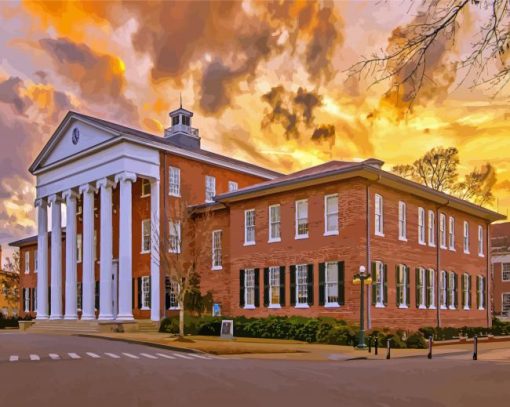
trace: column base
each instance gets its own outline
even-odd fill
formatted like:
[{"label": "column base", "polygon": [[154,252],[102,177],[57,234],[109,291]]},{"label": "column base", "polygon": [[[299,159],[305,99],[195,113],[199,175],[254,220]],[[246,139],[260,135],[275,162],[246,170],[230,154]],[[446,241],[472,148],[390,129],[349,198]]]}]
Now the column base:
[{"label": "column base", "polygon": [[37,315],[36,318],[36,320],[48,320],[49,318],[49,316],[47,315]]},{"label": "column base", "polygon": [[61,315],[51,315],[49,319],[52,320],[62,320],[63,318],[63,316]]},{"label": "column base", "polygon": [[64,320],[78,320],[78,315],[65,315],[64,318]]},{"label": "column base", "polygon": [[117,314],[116,320],[123,321],[130,321],[134,320],[134,318],[132,314],[119,314],[118,316]]},{"label": "column base", "polygon": [[103,321],[110,321],[114,320],[114,318],[113,314],[108,314],[110,315],[100,315],[98,316],[98,320]]},{"label": "column base", "polygon": [[96,320],[95,315],[82,315],[81,320]]}]

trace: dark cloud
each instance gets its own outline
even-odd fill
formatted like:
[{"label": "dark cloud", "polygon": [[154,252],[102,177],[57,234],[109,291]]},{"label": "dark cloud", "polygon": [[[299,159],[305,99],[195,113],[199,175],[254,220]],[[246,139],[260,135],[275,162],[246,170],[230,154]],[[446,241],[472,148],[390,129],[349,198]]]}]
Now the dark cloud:
[{"label": "dark cloud", "polygon": [[46,84],[47,82],[48,73],[44,71],[40,70],[39,70],[34,73],[34,74],[38,79],[40,83]]},{"label": "dark cloud", "polygon": [[322,125],[317,128],[314,131],[311,138],[316,141],[327,139],[334,139],[335,137],[335,126],[333,125]]},{"label": "dark cloud", "polygon": [[23,87],[23,82],[20,78],[16,77],[11,77],[6,80],[0,83],[0,102],[10,105],[12,110],[16,113],[20,115],[25,115],[26,110],[32,105],[31,101],[28,97],[22,96],[21,91]]},{"label": "dark cloud", "polygon": [[128,123],[133,123],[137,118],[137,109],[133,102],[124,95],[126,84],[122,62],[117,58],[107,54],[98,54],[85,44],[78,44],[66,38],[52,39],[47,38],[39,41],[40,45],[52,59],[59,73],[79,87],[81,95],[86,101],[101,105],[101,109],[111,115]]},{"label": "dark cloud", "polygon": [[322,102],[322,99],[319,95],[312,92],[309,92],[304,89],[300,87],[294,99],[294,103],[298,106],[302,108],[302,112],[305,123],[308,125],[312,124],[314,119],[313,110],[317,107],[321,106]]}]

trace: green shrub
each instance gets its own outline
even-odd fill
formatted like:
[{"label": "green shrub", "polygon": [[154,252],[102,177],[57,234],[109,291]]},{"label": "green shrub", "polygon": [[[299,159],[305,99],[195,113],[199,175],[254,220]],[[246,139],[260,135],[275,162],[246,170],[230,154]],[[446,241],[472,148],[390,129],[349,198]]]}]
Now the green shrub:
[{"label": "green shrub", "polygon": [[348,345],[353,346],[357,343],[357,339],[359,335],[359,331],[355,328],[338,324],[331,327],[329,331],[325,332],[320,342],[323,343],[337,345]]},{"label": "green shrub", "polygon": [[418,331],[419,332],[413,332],[407,337],[406,344],[407,348],[418,349],[424,349],[427,347],[427,343],[422,333]]}]

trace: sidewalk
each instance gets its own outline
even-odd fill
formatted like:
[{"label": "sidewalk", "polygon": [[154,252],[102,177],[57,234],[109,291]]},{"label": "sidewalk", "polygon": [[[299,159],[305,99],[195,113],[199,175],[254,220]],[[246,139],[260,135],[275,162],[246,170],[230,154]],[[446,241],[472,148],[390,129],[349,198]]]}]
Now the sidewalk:
[{"label": "sidewalk", "polygon": [[[244,358],[297,360],[325,361],[363,359],[386,359],[386,348],[380,348],[377,357],[374,353],[374,348],[370,354],[367,350],[357,350],[350,346],[345,346],[318,344],[312,344],[297,341],[253,338],[245,338],[223,339],[218,337],[204,336],[186,336],[187,342],[180,341],[166,333],[107,333],[103,334],[86,335],[89,336],[142,343],[154,346],[168,347],[180,349],[184,351],[196,351],[225,356],[240,355]],[[510,342],[490,342],[486,343],[479,343],[479,359],[492,360],[510,360]],[[436,346],[432,349],[434,357],[472,358],[473,348],[472,343]],[[427,358],[428,349],[391,349],[391,358],[421,357]]]}]

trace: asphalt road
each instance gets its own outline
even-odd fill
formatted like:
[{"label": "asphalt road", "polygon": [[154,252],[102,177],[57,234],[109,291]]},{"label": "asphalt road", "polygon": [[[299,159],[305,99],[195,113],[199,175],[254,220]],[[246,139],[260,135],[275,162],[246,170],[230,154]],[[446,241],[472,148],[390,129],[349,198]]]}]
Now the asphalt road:
[{"label": "asphalt road", "polygon": [[308,406],[428,406],[508,406],[510,401],[510,363],[503,363],[439,358],[431,360],[416,358],[395,360],[308,362],[301,361],[203,358],[182,353],[139,345],[89,338],[0,332],[0,406],[56,406],[76,407],[83,406],[207,406]]}]

